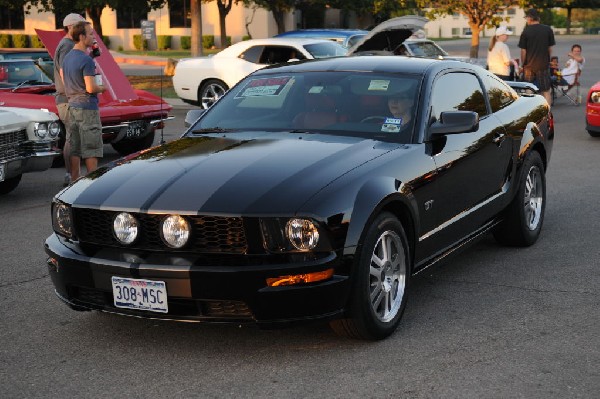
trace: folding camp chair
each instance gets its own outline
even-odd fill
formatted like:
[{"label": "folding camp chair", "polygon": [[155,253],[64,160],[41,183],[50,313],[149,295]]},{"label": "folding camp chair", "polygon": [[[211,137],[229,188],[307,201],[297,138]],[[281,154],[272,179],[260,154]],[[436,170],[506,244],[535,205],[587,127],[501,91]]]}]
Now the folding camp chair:
[{"label": "folding camp chair", "polygon": [[[558,98],[565,97],[574,105],[580,105],[582,98],[580,92],[580,86],[579,79],[581,74],[581,70],[578,70],[576,74],[574,74],[575,78],[574,82],[572,84],[568,85],[566,89],[564,89],[564,85],[561,85],[561,81],[552,81],[552,106]],[[570,76],[568,75],[563,75],[563,80],[565,76]],[[571,90],[574,89],[574,92]]]}]

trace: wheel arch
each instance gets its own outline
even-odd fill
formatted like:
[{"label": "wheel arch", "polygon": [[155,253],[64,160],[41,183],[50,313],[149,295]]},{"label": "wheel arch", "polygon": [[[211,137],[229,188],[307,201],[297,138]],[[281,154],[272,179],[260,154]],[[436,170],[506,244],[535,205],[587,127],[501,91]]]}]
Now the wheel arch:
[{"label": "wheel arch", "polygon": [[358,253],[368,228],[377,216],[383,212],[389,212],[399,219],[404,228],[410,248],[411,259],[413,259],[415,251],[416,235],[418,228],[415,214],[417,207],[410,191],[402,182],[390,177],[368,181],[359,191],[354,204],[346,239],[346,251],[353,255]]},{"label": "wheel arch", "polygon": [[545,168],[543,169],[547,170],[548,160],[548,155],[546,147],[544,143],[544,137],[540,130],[538,125],[532,122],[530,122],[525,129],[520,143],[518,164],[521,166],[527,156],[531,151],[535,151],[539,153]]},{"label": "wheel arch", "polygon": [[210,81],[217,81],[221,83],[228,89],[232,87],[225,80],[220,77],[209,77],[202,79],[199,84],[196,91],[196,95],[198,103],[201,103],[201,91],[205,84]]}]

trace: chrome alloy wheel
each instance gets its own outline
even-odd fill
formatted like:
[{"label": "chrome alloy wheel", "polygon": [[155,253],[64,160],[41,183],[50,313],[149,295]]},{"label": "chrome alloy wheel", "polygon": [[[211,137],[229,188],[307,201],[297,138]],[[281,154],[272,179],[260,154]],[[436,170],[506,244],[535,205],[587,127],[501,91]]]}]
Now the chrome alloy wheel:
[{"label": "chrome alloy wheel", "polygon": [[202,108],[207,109],[215,103],[218,99],[224,95],[227,90],[219,83],[214,82],[210,83],[204,87],[201,94],[201,102]]},{"label": "chrome alloy wheel", "polygon": [[537,228],[541,218],[543,206],[543,196],[542,177],[540,171],[537,166],[533,165],[528,173],[525,184],[524,201],[524,213],[528,229],[533,231]]},{"label": "chrome alloy wheel", "polygon": [[370,270],[370,294],[371,306],[377,318],[382,322],[388,322],[394,318],[400,309],[406,285],[406,275],[407,269],[404,256],[405,252],[401,238],[396,232],[388,230],[382,233],[375,246],[371,257]]}]

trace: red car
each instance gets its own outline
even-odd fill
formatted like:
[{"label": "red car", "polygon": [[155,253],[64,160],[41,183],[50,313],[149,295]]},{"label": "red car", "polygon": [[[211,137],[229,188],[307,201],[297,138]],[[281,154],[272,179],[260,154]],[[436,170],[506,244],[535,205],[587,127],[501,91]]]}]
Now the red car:
[{"label": "red car", "polygon": [[[146,91],[134,89],[100,39],[98,41],[103,54],[95,59],[107,90],[99,96],[100,115],[103,128],[103,142],[111,145],[116,151],[124,155],[150,147],[153,143],[156,129],[162,127],[165,120],[172,119],[168,114],[172,107],[159,97]],[[27,58],[0,60],[0,105],[6,106],[48,110],[58,114],[55,102],[52,64]],[[35,30],[52,56],[59,41],[65,34],[61,31],[49,31]],[[62,139],[59,145],[64,145],[64,129],[63,127]]]},{"label": "red car", "polygon": [[591,87],[589,91],[587,96],[586,117],[586,128],[589,134],[593,137],[600,137],[600,81]]}]

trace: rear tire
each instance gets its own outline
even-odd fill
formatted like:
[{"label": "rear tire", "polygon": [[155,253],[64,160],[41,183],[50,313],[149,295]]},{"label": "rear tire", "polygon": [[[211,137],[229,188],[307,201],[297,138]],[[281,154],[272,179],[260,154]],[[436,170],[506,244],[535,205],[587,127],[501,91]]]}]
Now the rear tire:
[{"label": "rear tire", "polygon": [[546,196],[546,184],[544,168],[541,158],[538,152],[533,151],[527,157],[522,167],[520,181],[516,196],[506,210],[505,218],[495,229],[493,233],[496,240],[501,244],[513,246],[530,246],[536,242],[540,234],[544,219]]},{"label": "rear tire", "polygon": [[369,227],[365,236],[362,247],[357,255],[354,267],[354,271],[348,318],[333,321],[329,324],[337,334],[353,338],[372,340],[384,339],[395,331],[399,324],[406,305],[407,291],[410,279],[410,258],[408,242],[402,225],[399,220],[390,213],[385,212],[378,216]]},{"label": "rear tire", "polygon": [[588,134],[592,137],[600,137],[600,132],[596,132],[589,130],[587,130]]},{"label": "rear tire", "polygon": [[22,176],[23,175],[17,175],[19,176],[12,177],[0,182],[0,195],[8,194],[9,193],[15,189],[19,184],[21,180]]},{"label": "rear tire", "polygon": [[210,79],[203,83],[199,91],[198,101],[203,109],[207,109],[215,103],[220,97],[224,95],[229,88],[223,81],[216,79]]}]

